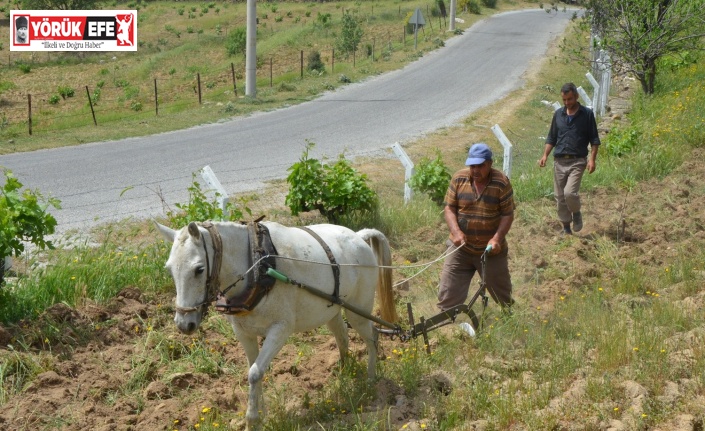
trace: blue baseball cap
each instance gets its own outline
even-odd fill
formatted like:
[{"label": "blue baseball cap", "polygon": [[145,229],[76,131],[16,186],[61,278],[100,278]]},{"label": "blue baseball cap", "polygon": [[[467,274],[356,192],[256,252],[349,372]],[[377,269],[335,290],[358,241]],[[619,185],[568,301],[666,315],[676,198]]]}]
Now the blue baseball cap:
[{"label": "blue baseball cap", "polygon": [[487,144],[481,142],[472,145],[468,153],[468,157],[465,163],[466,166],[483,164],[485,161],[492,160],[493,155],[491,151]]}]

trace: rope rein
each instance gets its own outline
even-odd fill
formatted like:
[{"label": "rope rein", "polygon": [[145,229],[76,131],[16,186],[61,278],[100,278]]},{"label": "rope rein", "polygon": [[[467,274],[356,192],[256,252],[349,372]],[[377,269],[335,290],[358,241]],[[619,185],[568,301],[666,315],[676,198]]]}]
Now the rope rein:
[{"label": "rope rein", "polygon": [[[410,265],[398,266],[371,265],[355,264],[343,264],[337,263],[336,265],[340,267],[364,267],[369,268],[394,269],[423,268],[415,274],[394,284],[395,287],[406,282],[418,276],[428,269],[429,267],[455,253],[465,245],[465,241],[461,245],[450,251],[446,250],[440,256],[433,260],[425,263]],[[259,259],[246,271],[241,275],[239,280],[232,284],[231,287],[239,281],[240,281],[250,272],[255,269],[262,260],[271,257],[279,259],[328,266],[332,266],[333,264],[329,262],[322,262],[277,255],[275,256],[264,256]]]}]

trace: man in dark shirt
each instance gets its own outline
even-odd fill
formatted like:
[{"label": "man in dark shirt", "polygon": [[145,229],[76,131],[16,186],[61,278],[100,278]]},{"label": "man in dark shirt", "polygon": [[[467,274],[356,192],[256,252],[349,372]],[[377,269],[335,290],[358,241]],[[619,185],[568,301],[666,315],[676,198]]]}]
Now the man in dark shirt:
[{"label": "man in dark shirt", "polygon": [[552,149],[554,153],[554,193],[557,204],[558,217],[562,224],[564,234],[581,231],[583,224],[579,192],[582,178],[585,170],[590,174],[595,171],[597,155],[600,143],[594,114],[591,109],[583,106],[578,102],[578,94],[576,86],[572,83],[565,83],[561,89],[561,95],[565,106],[558,109],[554,113],[549,132],[546,138],[543,156],[538,162],[540,167],[544,167]]}]

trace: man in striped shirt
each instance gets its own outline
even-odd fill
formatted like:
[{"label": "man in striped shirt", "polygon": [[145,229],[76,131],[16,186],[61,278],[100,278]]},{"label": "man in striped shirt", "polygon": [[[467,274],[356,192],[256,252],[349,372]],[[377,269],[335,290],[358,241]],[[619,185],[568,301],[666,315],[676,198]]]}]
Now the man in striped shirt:
[{"label": "man in striped shirt", "polygon": [[508,248],[506,236],[513,222],[515,205],[513,198],[513,190],[509,179],[499,170],[492,168],[492,152],[485,143],[476,143],[470,148],[465,168],[455,173],[451,179],[445,199],[444,217],[450,232],[448,244],[450,252],[461,247],[446,258],[441,275],[438,297],[438,307],[442,310],[464,303],[468,296],[469,286],[475,273],[481,270],[481,257],[487,247],[491,246],[485,269],[485,285],[492,298],[504,308],[512,305],[512,285],[508,265]]}]

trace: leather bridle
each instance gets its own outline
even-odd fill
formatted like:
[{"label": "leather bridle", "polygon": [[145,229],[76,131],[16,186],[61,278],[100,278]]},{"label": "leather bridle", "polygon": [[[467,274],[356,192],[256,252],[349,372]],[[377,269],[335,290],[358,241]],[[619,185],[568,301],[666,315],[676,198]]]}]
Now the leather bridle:
[{"label": "leather bridle", "polygon": [[205,239],[203,235],[203,248],[205,253],[206,267],[206,280],[204,298],[202,302],[192,307],[182,307],[176,306],[175,311],[182,314],[186,314],[198,311],[205,306],[204,313],[207,313],[209,305],[218,297],[220,284],[219,277],[220,269],[222,262],[222,239],[219,233],[215,227],[210,221],[198,224],[207,230],[211,238],[213,253],[213,265],[211,269],[209,255]]}]

